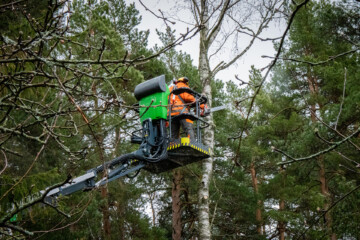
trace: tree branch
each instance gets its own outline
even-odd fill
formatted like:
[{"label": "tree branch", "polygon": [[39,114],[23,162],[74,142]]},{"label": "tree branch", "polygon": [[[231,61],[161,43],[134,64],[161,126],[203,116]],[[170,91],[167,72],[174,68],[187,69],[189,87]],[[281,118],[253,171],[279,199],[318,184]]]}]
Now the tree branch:
[{"label": "tree branch", "polygon": [[224,3],[219,16],[216,22],[216,25],[213,27],[211,32],[207,36],[205,41],[206,45],[210,46],[215,39],[220,30],[220,28],[224,19],[226,12],[228,9],[229,3],[230,5],[230,0],[225,0],[225,3]]},{"label": "tree branch", "polygon": [[352,137],[356,137],[360,132],[360,126],[357,130],[350,135],[340,141],[336,142],[335,142],[328,148],[313,154],[306,157],[299,158],[295,158],[289,155],[283,151],[275,148],[276,147],[272,147],[272,150],[278,152],[291,159],[293,159],[291,161],[281,162],[276,165],[285,165],[290,164],[296,162],[306,161],[329,152],[335,149],[341,145],[345,142],[350,140]]},{"label": "tree branch", "polygon": [[326,214],[339,203],[349,196],[350,195],[355,192],[359,189],[360,189],[360,185],[359,185],[344,195],[330,206],[324,211],[323,212],[307,229],[306,227],[306,230],[300,234],[300,236],[296,238],[297,240],[302,239],[308,230],[309,230],[317,223],[322,219],[323,219]]},{"label": "tree branch", "polygon": [[168,22],[174,25],[175,23],[176,25],[176,23],[169,20],[167,19],[169,18],[164,17],[164,16],[161,10],[159,9],[160,12],[162,16],[160,16],[158,15],[148,8],[146,6],[141,0],[139,0],[140,4],[144,7],[146,11],[148,11],[157,18],[162,19],[165,23],[167,26],[167,22]]},{"label": "tree branch", "polygon": [[22,177],[1,196],[0,201],[11,191],[20,183],[21,183],[24,178],[26,177],[33,167],[39,158],[42,152],[45,148],[46,143],[47,144],[49,137],[50,139],[50,134],[48,134],[48,135],[39,151],[38,151],[36,156],[34,160],[33,161],[30,166]]},{"label": "tree branch", "polygon": [[[32,236],[34,235],[33,232],[31,232],[19,226],[9,223],[6,223],[2,225],[5,227],[16,231],[17,231],[25,235]],[[1,227],[1,223],[0,225]]]},{"label": "tree branch", "polygon": [[56,184],[50,187],[43,192],[40,196],[36,198],[31,200],[30,202],[23,204],[11,211],[10,211],[0,218],[0,226],[1,226],[8,223],[5,223],[10,220],[14,215],[34,205],[41,202],[44,202],[44,200],[47,195],[50,191],[54,189],[62,186],[69,182],[71,180],[71,176],[69,175],[65,181],[61,183]]},{"label": "tree branch", "polygon": [[0,172],[0,175],[5,171],[8,165],[7,157],[4,151],[2,150],[0,151],[3,153],[4,159],[4,163],[5,163],[3,168]]},{"label": "tree branch", "polygon": [[344,71],[344,77],[343,92],[342,98],[339,111],[338,115],[336,120],[334,129],[337,130],[337,126],[339,121],[342,110],[343,105],[345,98],[346,87],[347,75],[347,69],[345,66]]},{"label": "tree branch", "polygon": [[[224,64],[223,64],[217,68],[214,68],[213,72],[215,74],[220,71],[226,69],[233,64],[246,53],[247,53],[257,38],[268,25],[274,16],[276,12],[277,11],[273,11],[273,9],[275,6],[276,2],[274,2],[274,5],[270,8],[268,10],[257,30],[256,33],[254,33],[252,38],[248,44],[241,52],[231,59],[228,63]],[[242,25],[237,21],[233,18],[231,16],[231,19],[235,22],[242,28]]]},{"label": "tree branch", "polygon": [[16,1],[9,3],[1,5],[0,4],[0,9],[15,5],[25,1],[27,0],[19,0],[17,1]]},{"label": "tree branch", "polygon": [[315,62],[311,62],[299,59],[289,58],[282,58],[278,56],[277,57],[265,56],[261,56],[264,58],[277,59],[286,61],[290,61],[307,64],[312,66],[316,66],[325,64],[336,59],[337,58],[348,55],[349,54],[356,52],[360,50],[360,48],[355,48],[357,49],[350,50],[346,52],[344,52],[334,56],[329,56],[329,59],[323,61]]}]

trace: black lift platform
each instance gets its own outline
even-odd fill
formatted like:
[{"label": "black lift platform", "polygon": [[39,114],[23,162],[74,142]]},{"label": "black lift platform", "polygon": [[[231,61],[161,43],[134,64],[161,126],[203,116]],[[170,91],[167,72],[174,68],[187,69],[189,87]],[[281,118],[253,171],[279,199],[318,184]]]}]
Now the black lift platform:
[{"label": "black lift platform", "polygon": [[187,165],[192,163],[197,162],[210,156],[210,148],[202,144],[195,141],[190,141],[189,137],[184,137],[180,139],[177,139],[170,143],[167,149],[168,153],[168,158],[160,162],[154,163],[149,163],[143,168],[146,170],[153,173],[159,173],[171,170],[175,168]]},{"label": "black lift platform", "polygon": [[[201,143],[201,129],[208,127],[209,124],[200,118],[200,105],[207,103],[207,98],[200,94],[193,91],[188,88],[179,88],[170,93],[175,95],[187,92],[195,97],[196,101],[190,105],[194,108],[194,113],[181,113],[175,117],[167,114],[171,112],[170,97],[168,97],[168,89],[165,80],[165,76],[161,76],[138,85],[135,89],[135,97],[142,102],[149,102],[146,109],[142,111],[140,116],[142,128],[132,133],[131,142],[140,144],[139,149],[131,153],[125,154],[89,170],[85,174],[58,188],[45,190],[40,193],[45,195],[45,201],[50,203],[60,195],[68,195],[80,190],[90,190],[104,185],[121,177],[125,176],[132,178],[136,176],[142,168],[152,173],[159,173],[167,171],[193,163],[209,157],[211,149]],[[186,137],[174,140],[171,134],[172,121],[178,120],[189,119],[196,122],[196,139],[190,139]],[[163,101],[159,101],[159,106],[151,106],[154,101],[158,101],[159,95]],[[162,105],[168,100],[168,109]],[[169,129],[165,128],[167,120],[169,123]],[[190,106],[184,105],[184,109]],[[144,116],[145,113],[149,114]]]}]

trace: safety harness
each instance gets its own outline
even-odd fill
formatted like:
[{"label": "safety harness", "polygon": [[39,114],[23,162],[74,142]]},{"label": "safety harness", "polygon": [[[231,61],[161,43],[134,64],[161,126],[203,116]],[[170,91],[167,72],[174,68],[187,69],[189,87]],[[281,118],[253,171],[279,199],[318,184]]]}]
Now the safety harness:
[{"label": "safety harness", "polygon": [[[179,95],[181,94],[177,95],[176,95],[172,93],[173,102],[174,100],[175,102],[175,97],[178,96],[178,97],[183,104],[184,107],[182,109],[179,114],[180,114],[184,113],[187,107],[185,102],[181,96]],[[177,87],[175,84],[172,91],[176,90],[177,88]],[[174,112],[178,112],[176,109]],[[171,112],[173,112],[172,110]]]}]

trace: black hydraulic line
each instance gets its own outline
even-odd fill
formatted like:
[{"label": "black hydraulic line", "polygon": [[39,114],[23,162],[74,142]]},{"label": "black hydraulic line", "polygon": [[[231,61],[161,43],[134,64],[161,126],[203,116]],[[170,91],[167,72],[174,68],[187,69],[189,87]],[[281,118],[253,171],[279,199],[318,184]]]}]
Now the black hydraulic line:
[{"label": "black hydraulic line", "polygon": [[140,169],[138,170],[137,170],[135,174],[132,176],[131,177],[128,173],[126,176],[127,178],[132,179],[136,177],[137,177],[140,172],[141,169]]},{"label": "black hydraulic line", "polygon": [[[165,120],[160,120],[159,132],[160,142],[158,145],[156,150],[155,153],[148,157],[145,157],[145,161],[147,161],[153,163],[161,161],[166,159],[167,157],[167,150],[168,142],[169,142],[167,137],[166,134]],[[160,153],[158,152],[161,151]]]},{"label": "black hydraulic line", "polygon": [[122,164],[120,167],[116,168],[110,172],[108,174],[107,178],[110,179],[115,176],[119,174],[125,169],[128,167],[128,164],[124,163],[126,164]]},{"label": "black hydraulic line", "polygon": [[[197,137],[197,139],[196,139],[198,143],[201,143],[201,136],[200,125],[200,121],[196,121]],[[199,119],[200,113],[200,104],[197,98],[196,105],[196,115]]]},{"label": "black hydraulic line", "polygon": [[136,152],[132,152],[132,153],[125,154],[118,157],[99,166],[94,169],[88,170],[91,171],[95,170],[97,174],[104,171],[104,168],[110,168],[114,166],[120,164],[118,163],[123,163],[127,160],[132,159],[136,159]]},{"label": "black hydraulic line", "polygon": [[171,141],[172,137],[172,118],[171,114],[172,110],[172,105],[170,104],[171,100],[171,96],[172,92],[171,92],[168,99],[168,115],[169,131],[169,138]]},{"label": "black hydraulic line", "polygon": [[[104,179],[96,183],[97,184],[93,187],[97,187],[105,185],[105,184],[115,180],[119,178],[127,175],[135,171],[140,171],[144,166],[145,168],[145,163],[142,162],[137,165],[132,167],[133,168],[126,168],[129,166],[123,167],[120,172],[119,170],[117,174],[113,176],[108,178],[104,178]],[[125,171],[122,171],[123,170]]]}]

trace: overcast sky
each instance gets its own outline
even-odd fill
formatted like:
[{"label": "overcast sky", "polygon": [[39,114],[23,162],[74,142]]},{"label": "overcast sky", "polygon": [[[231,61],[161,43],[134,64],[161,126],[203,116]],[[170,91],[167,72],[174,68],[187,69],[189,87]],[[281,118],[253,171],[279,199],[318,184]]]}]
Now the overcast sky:
[{"label": "overcast sky", "polygon": [[[224,81],[235,80],[234,76],[237,75],[243,80],[247,81],[251,65],[260,68],[267,66],[272,60],[261,58],[262,55],[274,56],[275,53],[272,42],[266,42],[256,41],[248,53],[240,59],[239,59],[237,63],[231,67],[218,73],[215,77]],[[157,36],[155,29],[163,31],[167,28],[163,21],[157,18],[143,7],[138,0],[124,0],[128,3],[135,2],[136,7],[142,16],[142,23],[137,27],[141,30],[150,30],[149,43],[149,47],[152,47],[156,44],[161,45],[160,41]],[[169,12],[176,20],[180,19],[185,22],[191,22],[192,17],[190,12],[180,9],[179,4],[182,4],[181,1],[159,0],[152,0],[150,1],[142,0],[143,3],[156,14],[160,15],[159,9],[168,14]],[[190,54],[193,59],[195,65],[198,66],[199,42],[199,37],[197,36],[187,41],[180,46],[176,47],[177,50],[181,50]],[[263,37],[276,37],[280,36],[283,30],[281,26],[271,26]],[[176,30],[177,37],[180,33],[184,33],[189,25],[178,21],[175,25],[170,24],[172,28]],[[225,51],[230,49],[229,45],[224,51],[218,54],[218,58],[213,60],[218,63],[220,59],[223,60],[231,57],[231,51]]]}]

